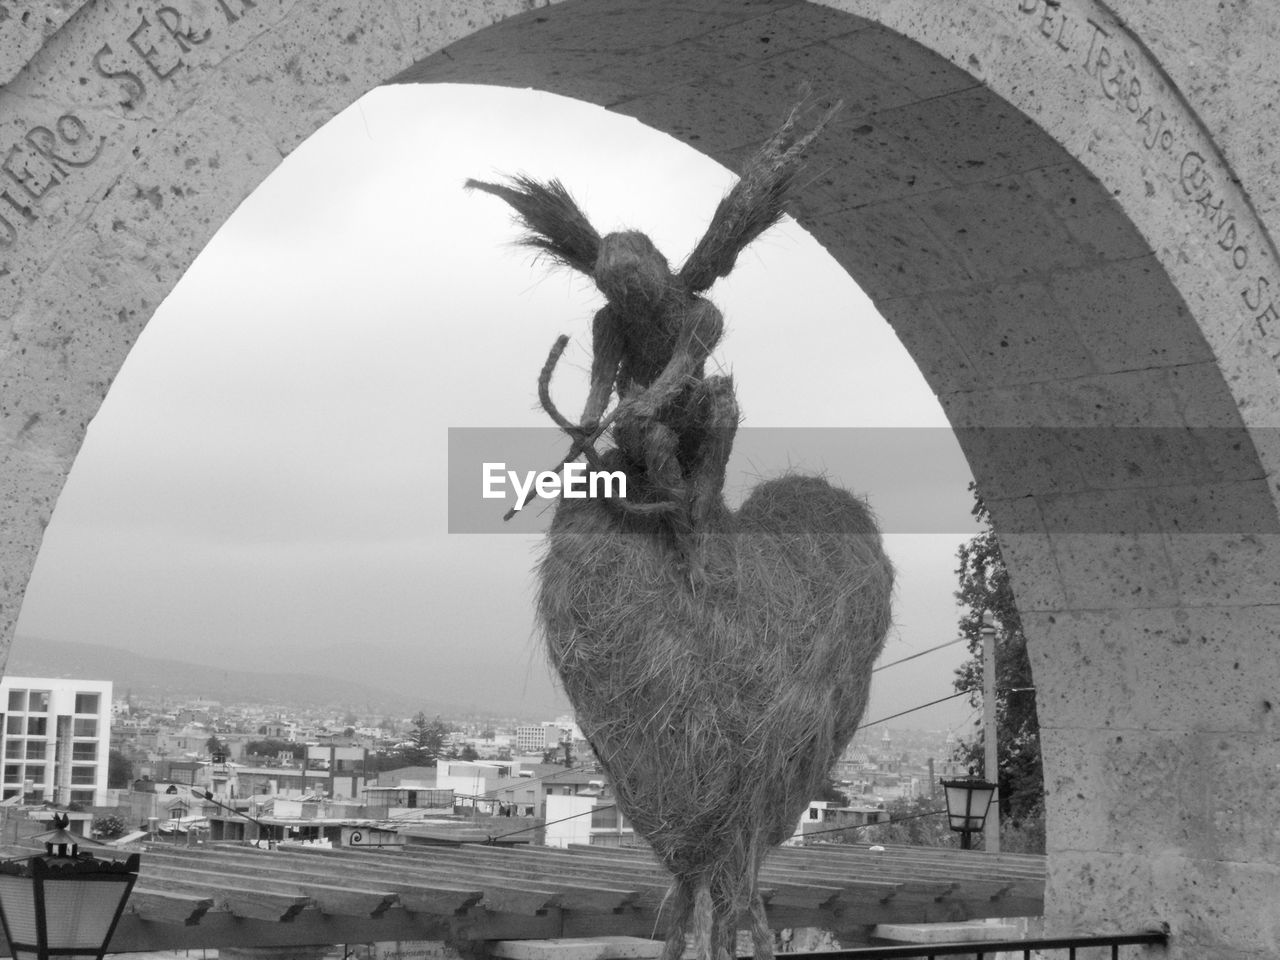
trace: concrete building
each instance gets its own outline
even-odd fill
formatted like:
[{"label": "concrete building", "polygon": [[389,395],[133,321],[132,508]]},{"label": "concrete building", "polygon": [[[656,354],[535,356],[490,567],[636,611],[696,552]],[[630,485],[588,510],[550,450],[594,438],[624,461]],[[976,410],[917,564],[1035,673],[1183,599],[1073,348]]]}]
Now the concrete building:
[{"label": "concrete building", "polygon": [[360,746],[328,744],[306,746],[305,761],[308,772],[319,770],[326,772],[329,781],[325,788],[327,796],[337,800],[351,800],[361,798],[366,784],[366,768],[368,760],[368,750]]},{"label": "concrete building", "polygon": [[614,798],[601,793],[549,794],[545,797],[546,824],[544,845],[563,848],[571,845],[622,846],[634,842],[634,830],[615,804]]},{"label": "concrete building", "polygon": [[329,796],[330,780],[328,771],[317,769],[304,769],[293,766],[276,766],[272,767],[228,765],[233,776],[228,785],[228,793],[238,798],[267,796],[297,799],[307,796]]},{"label": "concrete building", "polygon": [[882,805],[866,804],[843,806],[827,801],[814,800],[801,816],[793,836],[783,843],[789,846],[803,845],[808,837],[827,834],[829,839],[834,839],[833,835],[841,829],[888,821],[889,815]]},{"label": "concrete building", "polygon": [[499,784],[517,776],[520,770],[519,763],[493,763],[476,761],[442,760],[437,761],[436,787],[453,790],[457,804],[467,806],[474,805],[476,798],[490,797]]},{"label": "concrete building", "polygon": [[2,739],[4,760],[0,799],[22,797],[59,803],[104,804],[106,800],[111,719],[112,685],[111,681],[7,676],[0,678],[0,703],[5,704]]},{"label": "concrete building", "polygon": [[540,754],[559,745],[562,735],[562,730],[556,723],[548,722],[538,724],[520,725],[516,727],[515,738],[515,749],[518,754]]}]

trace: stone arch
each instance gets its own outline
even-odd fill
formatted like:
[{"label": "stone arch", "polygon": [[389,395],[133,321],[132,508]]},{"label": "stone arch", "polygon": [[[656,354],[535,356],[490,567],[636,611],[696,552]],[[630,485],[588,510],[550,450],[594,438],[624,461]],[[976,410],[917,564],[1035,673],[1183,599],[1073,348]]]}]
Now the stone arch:
[{"label": "stone arch", "polygon": [[723,0],[571,0],[546,6],[508,0],[444,0],[292,4],[277,0],[197,0],[150,5],[0,4],[0,312],[5,334],[0,352],[0,637],[6,646],[43,529],[89,422],[136,335],[216,227],[292,147],[367,88],[389,80],[530,84],[629,113],[731,164],[775,122],[804,76],[848,103],[822,147],[796,213],[876,300],[939,394],[990,502],[1028,621],[1044,735],[1050,806],[1050,924],[1057,929],[1131,930],[1157,918],[1173,926],[1176,955],[1268,956],[1280,948],[1269,917],[1280,895],[1280,753],[1273,720],[1280,676],[1270,643],[1280,622],[1273,421],[1280,393],[1275,363],[1277,182],[1266,135],[1280,73],[1264,55],[1280,14],[1193,2],[1165,12],[1134,0],[967,0],[958,4]]}]

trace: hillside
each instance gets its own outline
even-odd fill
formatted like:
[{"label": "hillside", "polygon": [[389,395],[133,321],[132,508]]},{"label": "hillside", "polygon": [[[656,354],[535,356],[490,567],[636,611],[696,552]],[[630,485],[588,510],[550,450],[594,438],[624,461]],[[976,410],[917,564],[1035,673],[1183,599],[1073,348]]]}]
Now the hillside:
[{"label": "hillside", "polygon": [[21,637],[14,643],[5,673],[16,675],[111,679],[118,697],[128,692],[148,698],[166,697],[178,700],[200,697],[228,703],[245,702],[303,707],[339,707],[363,714],[389,714],[408,715],[420,709],[445,713],[448,704],[413,703],[403,692],[322,675],[201,665],[174,658],[158,658],[106,646],[41,638]]}]

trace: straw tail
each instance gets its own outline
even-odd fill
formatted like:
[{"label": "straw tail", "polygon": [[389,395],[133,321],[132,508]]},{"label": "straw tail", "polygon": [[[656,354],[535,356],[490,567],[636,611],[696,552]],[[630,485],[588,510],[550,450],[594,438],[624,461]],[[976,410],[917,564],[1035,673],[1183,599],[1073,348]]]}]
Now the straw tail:
[{"label": "straw tail", "polygon": [[781,220],[804,151],[841,107],[841,100],[822,114],[810,131],[798,137],[797,129],[801,116],[806,110],[809,93],[806,89],[801,100],[792,109],[782,127],[746,162],[741,178],[719,204],[708,228],[680,271],[679,278],[687,289],[695,293],[709,289],[717,279],[727,276],[734,268],[738,256],[750,243]]},{"label": "straw tail", "polygon": [[737,955],[739,918],[745,914],[748,918],[753,960],[774,960],[773,934],[757,881],[759,862],[750,871],[750,883],[746,891],[737,889],[737,884],[725,882],[727,878],[710,873],[677,876],[669,893],[672,911],[665,935],[665,941],[660,960],[680,960],[691,945],[694,960],[733,960]]},{"label": "straw tail", "polygon": [[496,196],[508,203],[529,232],[519,243],[540,250],[555,261],[592,276],[598,255],[601,238],[561,182],[555,178],[544,183],[523,175],[508,177],[506,184],[467,179],[465,188],[479,190]]}]

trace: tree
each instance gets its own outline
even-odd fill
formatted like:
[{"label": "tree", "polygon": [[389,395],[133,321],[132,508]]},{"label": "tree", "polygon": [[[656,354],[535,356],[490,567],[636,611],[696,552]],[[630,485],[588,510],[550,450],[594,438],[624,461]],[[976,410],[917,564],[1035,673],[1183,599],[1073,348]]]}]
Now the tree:
[{"label": "tree", "polygon": [[119,750],[113,748],[108,751],[108,789],[127,789],[131,786],[134,776],[134,767],[131,759]]},{"label": "tree", "polygon": [[873,844],[882,844],[886,843],[954,847],[958,845],[958,835],[950,830],[943,799],[940,795],[934,798],[896,799],[886,805],[887,821],[858,831],[851,831],[844,842]]},{"label": "tree", "polygon": [[93,836],[103,839],[113,839],[121,836],[127,831],[127,825],[124,819],[119,816],[111,814],[96,816],[92,821],[91,832]]},{"label": "tree", "polygon": [[452,729],[437,716],[429,721],[424,712],[420,711],[412,718],[412,729],[409,734],[410,744],[401,749],[401,759],[404,764],[412,766],[425,766],[433,763],[444,754],[445,741]]},{"label": "tree", "polygon": [[205,747],[211,756],[215,756],[220,754],[225,755],[227,751],[225,746],[214,733],[207,739]]},{"label": "tree", "polygon": [[[1026,641],[1007,570],[986,505],[971,482],[974,504],[971,513],[987,528],[959,547],[957,602],[965,608],[959,623],[960,634],[967,639],[970,658],[956,672],[955,689],[968,693],[971,705],[981,707],[983,690],[982,620],[984,611],[992,612],[995,627],[997,758],[1002,830],[1008,829],[1009,841],[1001,846],[1012,850],[1021,845],[1031,848],[1024,852],[1043,852],[1044,792],[1039,727]],[[972,739],[962,738],[956,755],[974,771],[983,770],[985,742],[984,731],[980,722]],[[982,771],[990,779],[994,772]]]},{"label": "tree", "polygon": [[848,805],[848,797],[832,779],[828,778],[812,799],[836,804],[842,806]]},{"label": "tree", "polygon": [[465,744],[458,753],[458,759],[465,761],[474,761],[479,759],[479,753],[472,744]]}]

